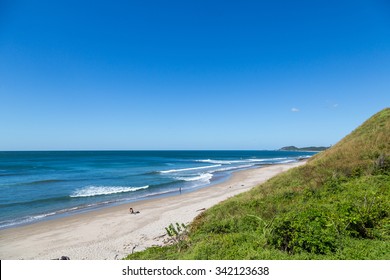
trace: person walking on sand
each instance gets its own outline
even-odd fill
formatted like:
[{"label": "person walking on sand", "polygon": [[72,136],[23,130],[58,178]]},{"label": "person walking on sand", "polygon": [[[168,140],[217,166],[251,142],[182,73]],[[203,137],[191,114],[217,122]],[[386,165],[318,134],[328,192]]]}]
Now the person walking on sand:
[{"label": "person walking on sand", "polygon": [[134,211],[133,208],[129,208],[130,215],[131,214],[137,214],[141,212],[138,211]]}]

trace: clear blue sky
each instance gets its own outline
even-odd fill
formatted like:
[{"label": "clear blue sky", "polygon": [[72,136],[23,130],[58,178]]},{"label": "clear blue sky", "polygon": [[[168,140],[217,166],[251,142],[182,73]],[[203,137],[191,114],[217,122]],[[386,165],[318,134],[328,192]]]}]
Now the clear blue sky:
[{"label": "clear blue sky", "polygon": [[390,2],[385,0],[323,1],[260,1],[198,0],[188,1],[108,0],[104,1],[58,0],[0,0],[0,150],[149,149],[276,149],[286,145],[306,146],[334,144],[376,112],[390,105]]}]

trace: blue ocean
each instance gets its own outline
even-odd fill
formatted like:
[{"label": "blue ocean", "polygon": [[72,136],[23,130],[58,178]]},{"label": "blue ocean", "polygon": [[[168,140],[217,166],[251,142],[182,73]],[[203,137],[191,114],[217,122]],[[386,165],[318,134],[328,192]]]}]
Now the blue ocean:
[{"label": "blue ocean", "polygon": [[0,229],[8,228],[36,222],[125,203],[165,196],[188,192],[226,180],[233,171],[275,164],[294,162],[300,159],[312,156],[313,152],[263,151],[48,151],[46,152],[0,152]]}]

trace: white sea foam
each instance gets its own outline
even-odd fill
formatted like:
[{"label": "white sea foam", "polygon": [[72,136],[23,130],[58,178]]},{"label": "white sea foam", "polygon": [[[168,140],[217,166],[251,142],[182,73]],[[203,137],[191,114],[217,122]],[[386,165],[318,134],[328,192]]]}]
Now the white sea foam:
[{"label": "white sea foam", "polygon": [[197,160],[197,162],[211,163],[218,164],[227,165],[239,163],[257,162],[263,162],[269,160],[267,159],[254,159],[236,160],[218,160],[207,159],[203,160]]},{"label": "white sea foam", "polygon": [[13,220],[9,220],[3,221],[0,225],[0,229],[16,226],[24,224],[32,223],[44,218],[55,215],[56,213],[57,212],[53,212],[45,214],[40,214],[33,216],[29,216],[20,218]]},{"label": "white sea foam", "polygon": [[221,166],[221,164],[217,164],[215,165],[207,166],[195,167],[191,168],[177,169],[161,171],[158,172],[164,174],[169,173],[175,173],[187,171],[199,170],[204,169],[208,169],[217,167]]},{"label": "white sea foam", "polygon": [[218,169],[213,171],[214,172],[218,172],[227,171],[239,169],[247,168],[255,166],[255,164],[249,164],[245,165],[241,165],[228,167]]},{"label": "white sea foam", "polygon": [[222,160],[216,160],[206,159],[204,160],[196,160],[196,162],[208,163],[217,164],[230,164],[234,161]]},{"label": "white sea foam", "polygon": [[285,160],[277,163],[283,164],[288,163],[292,163],[298,161],[294,159],[289,159],[291,160]]},{"label": "white sea foam", "polygon": [[307,155],[303,156],[299,156],[298,159],[307,159],[312,157],[312,155]]},{"label": "white sea foam", "polygon": [[199,181],[210,182],[213,176],[213,174],[209,173],[204,173],[197,176],[189,177],[176,177],[174,178],[178,180],[189,181]]},{"label": "white sea foam", "polygon": [[[272,159],[249,159],[246,161],[251,162],[262,162],[270,160],[275,160],[271,158]],[[245,162],[244,160],[243,162]]]},{"label": "white sea foam", "polygon": [[15,226],[25,223],[31,222],[31,219],[22,219],[18,220],[12,220],[12,221],[10,220],[2,221],[0,225],[0,229],[2,229]]},{"label": "white sea foam", "polygon": [[93,196],[106,195],[118,193],[129,192],[133,192],[139,190],[146,189],[150,186],[136,187],[135,187],[113,186],[87,186],[87,187],[75,191],[70,197],[89,197]]}]

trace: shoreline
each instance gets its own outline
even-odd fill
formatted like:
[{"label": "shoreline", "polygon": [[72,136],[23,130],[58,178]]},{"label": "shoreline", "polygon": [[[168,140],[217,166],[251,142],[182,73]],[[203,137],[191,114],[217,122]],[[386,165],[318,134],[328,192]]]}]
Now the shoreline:
[{"label": "shoreline", "polygon": [[[191,192],[160,198],[119,205],[51,220],[44,221],[14,228],[0,230],[0,259],[37,259],[41,260],[54,259],[66,256],[73,260],[108,260],[121,259],[132,252],[143,250],[154,245],[164,245],[165,227],[172,223],[189,223],[204,210],[228,198],[248,190],[264,182],[274,176],[291,168],[305,164],[306,160],[300,162],[273,165],[234,172],[228,180]],[[129,213],[129,206],[141,213],[134,215]]]}]

